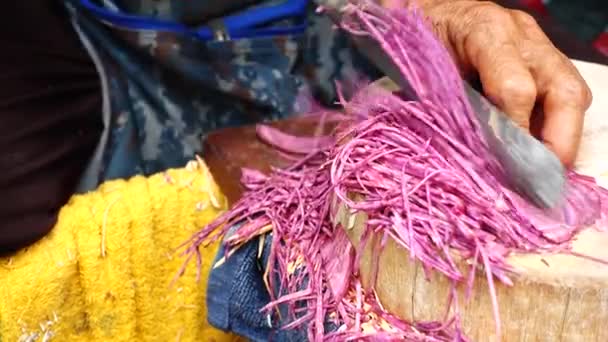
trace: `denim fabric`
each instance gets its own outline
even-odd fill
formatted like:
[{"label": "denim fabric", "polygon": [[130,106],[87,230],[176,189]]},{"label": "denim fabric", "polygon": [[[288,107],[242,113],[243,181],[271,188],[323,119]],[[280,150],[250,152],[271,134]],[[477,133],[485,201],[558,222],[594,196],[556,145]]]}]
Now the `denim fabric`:
[{"label": "denim fabric", "polygon": [[[284,118],[308,110],[297,106],[305,103],[296,100],[306,94],[313,94],[318,102],[332,105],[335,101],[334,81],[354,81],[361,73],[377,77],[376,71],[351,49],[346,37],[336,32],[328,18],[315,14],[312,5],[308,14],[308,29],[302,34],[222,41],[204,41],[174,32],[126,30],[105,23],[94,16],[76,0],[64,0],[71,13],[73,21],[91,55],[96,57],[96,63],[107,84],[103,94],[108,100],[106,134],[107,138],[99,150],[97,168],[86,173],[89,178],[84,183],[90,188],[105,180],[130,177],[137,174],[150,174],[174,167],[180,167],[202,150],[201,139],[210,131],[221,128]],[[184,8],[169,1],[122,0],[120,4],[124,11],[138,15],[144,14],[164,18],[181,18],[184,14]],[[255,1],[266,5],[277,0]],[[287,25],[283,20],[272,25]],[[199,0],[191,3],[205,3]]]},{"label": "denim fabric", "polygon": [[[76,0],[64,0],[83,43],[93,57],[104,82],[104,96],[108,105],[99,109],[106,125],[104,137],[82,184],[81,191],[88,191],[107,179],[125,178],[138,174],[150,174],[172,167],[182,166],[201,150],[201,138],[210,131],[220,128],[277,119],[307,111],[306,107],[297,107],[297,100],[302,94],[311,93],[320,104],[331,105],[336,99],[334,81],[353,81],[363,74],[374,80],[379,74],[351,48],[346,37],[335,31],[327,18],[315,14],[312,5],[308,17],[309,27],[305,34],[218,42],[203,42],[166,32],[122,30],[105,24],[82,9]],[[221,266],[212,271],[209,279],[208,306],[210,322],[218,328],[235,332],[255,341],[305,341],[304,331],[284,331],[275,329],[282,323],[269,320],[259,309],[268,303],[269,297],[262,279],[267,247],[262,261],[257,259],[258,240],[254,240],[242,247]],[[211,2],[199,0],[118,0],[118,4],[125,12],[190,23],[210,18],[215,7]],[[246,1],[248,5],[269,1]]]},{"label": "denim fabric", "polygon": [[[307,112],[306,102],[296,100],[307,94],[315,95],[313,101],[329,106],[336,101],[334,81],[351,82],[363,74],[372,79],[378,76],[375,70],[351,49],[346,38],[333,29],[333,24],[326,18],[315,14],[312,7],[308,14],[309,27],[305,34],[213,42],[206,42],[167,32],[131,31],[109,26],[80,7],[77,0],[64,0],[71,14],[73,23],[102,76],[105,105],[100,111],[106,125],[103,139],[93,160],[98,161],[88,169],[80,191],[90,190],[104,180],[129,177],[138,174],[150,174],[172,167],[181,167],[201,149],[201,139],[208,132],[220,128],[283,118],[299,112]],[[259,311],[270,299],[262,279],[264,260],[257,260],[257,241],[252,241],[212,272],[209,280],[208,315],[210,322],[218,328],[235,332],[254,341],[306,341],[306,331],[285,331],[278,328],[283,322],[275,322]],[[183,7],[172,1],[121,0],[121,8],[134,14],[177,20],[184,16]],[[205,1],[192,1],[201,4]]]},{"label": "denim fabric", "polygon": [[[231,331],[255,342],[270,341],[307,341],[305,329],[295,330],[284,330],[279,328],[283,322],[279,321],[277,315],[270,315],[260,311],[271,300],[263,280],[271,239],[271,234],[264,240],[265,246],[261,258],[258,260],[258,253],[259,239],[254,239],[241,247],[220,266],[212,270],[208,282],[207,298],[208,320],[214,327],[227,331]],[[221,247],[216,262],[224,255],[225,250]]]},{"label": "denim fabric", "polygon": [[[108,25],[93,16],[75,0],[62,0],[71,11],[75,27],[81,32],[81,39],[89,41],[88,48],[106,82],[104,92],[108,105],[103,114],[107,121],[103,139],[94,158],[96,162],[87,172],[82,191],[89,190],[104,180],[130,177],[137,174],[151,174],[168,168],[181,166],[202,150],[201,138],[210,131],[220,128],[283,118],[308,109],[297,107],[302,94],[311,93],[320,104],[331,105],[336,101],[335,81],[351,82],[363,75],[373,79],[380,75],[350,45],[346,36],[335,30],[330,19],[315,13],[312,1],[307,16],[308,28],[304,34],[205,42],[171,32],[127,30]],[[177,0],[114,0],[116,4],[126,13],[197,24],[211,18],[216,8],[243,6],[268,5],[282,0],[228,0],[218,7],[211,2],[199,0],[185,2]],[[571,23],[570,28],[588,40],[607,27],[606,2],[601,0],[583,0],[574,5],[567,1],[553,0],[546,5],[550,13],[566,22],[568,15],[594,27],[586,30]],[[280,21],[270,25],[283,26],[290,22]]]}]

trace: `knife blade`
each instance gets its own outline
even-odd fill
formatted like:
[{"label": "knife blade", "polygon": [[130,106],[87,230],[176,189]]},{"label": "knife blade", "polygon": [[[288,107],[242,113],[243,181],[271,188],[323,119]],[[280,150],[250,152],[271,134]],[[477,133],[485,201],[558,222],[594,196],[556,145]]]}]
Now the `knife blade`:
[{"label": "knife blade", "polygon": [[466,82],[464,82],[464,87],[470,103],[477,117],[489,147],[503,167],[506,173],[507,180],[516,191],[527,198],[533,203],[542,208],[552,208],[558,205],[562,197],[566,182],[565,169],[559,158],[540,141],[515,124],[512,120]]},{"label": "knife blade", "polygon": [[[542,143],[517,125],[505,114],[478,92],[468,82],[463,81],[466,94],[475,113],[490,149],[504,169],[507,180],[512,189],[540,208],[553,208],[560,202],[566,181],[565,170],[557,156]],[[385,75],[398,85],[402,92],[409,98],[416,98],[408,80],[402,74],[398,68],[375,40],[368,36],[349,35],[357,49]],[[325,9],[327,14],[335,21],[339,22],[340,10],[345,2],[341,0],[318,0]]]}]

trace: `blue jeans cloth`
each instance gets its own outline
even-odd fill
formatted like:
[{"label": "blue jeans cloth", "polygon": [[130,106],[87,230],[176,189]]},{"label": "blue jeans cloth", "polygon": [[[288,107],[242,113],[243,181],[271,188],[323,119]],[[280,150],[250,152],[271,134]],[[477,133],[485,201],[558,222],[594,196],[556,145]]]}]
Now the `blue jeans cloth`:
[{"label": "blue jeans cloth", "polygon": [[[353,82],[365,75],[372,80],[380,75],[351,48],[347,38],[333,28],[333,24],[328,18],[315,14],[312,2],[308,15],[308,29],[304,34],[222,41],[202,41],[168,32],[125,30],[108,25],[81,6],[78,0],[64,0],[81,40],[93,59],[101,76],[104,102],[99,114],[104,118],[105,130],[96,155],[82,180],[81,191],[88,191],[107,179],[126,178],[138,174],[151,174],[172,167],[181,167],[201,149],[201,141],[205,134],[215,129],[277,119],[308,111],[307,102],[297,100],[308,94],[319,104],[332,105],[336,102],[335,81]],[[266,256],[257,261],[258,240],[247,244],[221,266],[212,271],[209,280],[208,305],[209,321],[218,328],[234,332],[255,341],[307,341],[305,330],[280,330],[281,323],[259,311],[270,299],[262,279]],[[183,1],[169,0],[150,1],[120,0],[120,8],[131,14],[153,16],[164,19],[179,20],[185,16]],[[188,6],[201,5],[201,11],[206,1],[194,0]],[[253,6],[278,0],[247,2]]]},{"label": "blue jeans cloth", "polygon": [[[270,296],[263,281],[263,277],[271,241],[271,234],[264,241],[265,245],[260,260],[258,256],[259,239],[254,239],[241,247],[220,266],[213,269],[210,274],[208,281],[207,299],[208,321],[214,326],[225,331],[231,331],[254,342],[271,341],[308,341],[305,329],[291,330],[280,329],[282,322],[278,320],[277,315],[262,312],[261,309],[270,302]],[[219,251],[216,262],[224,255],[225,250],[222,246]]]}]

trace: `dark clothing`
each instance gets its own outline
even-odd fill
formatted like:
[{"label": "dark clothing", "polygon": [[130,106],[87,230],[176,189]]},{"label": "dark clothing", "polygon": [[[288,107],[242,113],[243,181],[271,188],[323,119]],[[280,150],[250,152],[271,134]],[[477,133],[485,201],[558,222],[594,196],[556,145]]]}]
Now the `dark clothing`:
[{"label": "dark clothing", "polygon": [[[100,175],[86,190],[107,179],[157,172],[164,168],[177,166],[192,156],[206,131],[228,125],[249,123],[262,117],[243,117],[240,110],[251,113],[253,108],[262,109],[267,117],[289,115],[292,97],[305,85],[312,85],[310,91],[330,104],[333,80],[341,78],[362,64],[351,61],[353,57],[346,53],[348,46],[338,39],[321,49],[311,47],[328,36],[323,30],[330,28],[321,20],[313,19],[304,44],[301,37],[284,37],[271,44],[263,41],[249,42],[245,40],[226,46],[239,53],[218,62],[184,58],[176,59],[184,54],[195,56],[201,48],[186,44],[174,57],[171,36],[159,35],[148,41],[144,35],[136,36],[140,45],[132,55],[145,51],[165,59],[164,64],[183,67],[186,73],[195,74],[216,91],[205,93],[200,79],[188,80],[192,94],[180,91],[186,81],[163,74],[178,68],[165,68],[161,74],[148,64],[152,71],[124,77],[120,63],[105,62],[107,74],[116,76],[110,86],[127,89],[111,99],[112,113],[110,129],[102,123],[102,94],[99,73],[89,53],[82,44],[61,1],[22,0],[5,2],[0,12],[2,51],[0,55],[0,168],[0,253],[17,249],[36,241],[52,229],[60,209],[76,190],[98,146],[103,132],[110,130],[104,162],[94,173]],[[149,2],[116,0],[124,11],[194,24],[232,10],[247,0],[228,0],[219,7],[208,1],[186,1],[168,0]],[[564,22],[569,13],[576,14],[579,24],[569,26],[588,43],[601,30],[602,20],[607,24],[608,2],[602,0],[570,1],[553,0],[539,10]],[[553,39],[571,57],[582,59],[593,54],[570,39],[565,43]],[[206,100],[185,108],[180,101],[196,99],[196,95]],[[244,68],[237,64],[244,61],[263,65],[262,69]],[[117,51],[114,47],[102,46],[103,53]],[[136,77],[158,83],[142,85]],[[97,25],[89,32],[103,32],[103,26]],[[272,85],[277,91],[267,90],[259,84]],[[193,111],[206,112],[206,116],[192,116]],[[204,77],[223,80],[215,85]],[[147,101],[154,96],[165,97],[160,101]],[[542,4],[541,0],[520,0],[525,2]],[[591,60],[602,60],[601,54],[596,53]],[[586,10],[586,1],[596,6]],[[513,3],[518,0],[504,0],[499,3]],[[138,159],[123,151],[140,155]],[[208,51],[219,51],[217,45]],[[121,104],[131,104],[130,109]],[[226,106],[214,102],[223,101]]]},{"label": "dark clothing", "polygon": [[98,113],[101,101],[100,85],[96,70],[88,55],[81,45],[61,5],[51,1],[29,0],[3,2],[0,14],[0,40],[3,46],[0,56],[0,171],[0,253],[21,247],[37,240],[49,232],[55,223],[59,210],[71,196],[82,172],[95,148],[102,130],[101,118]]}]

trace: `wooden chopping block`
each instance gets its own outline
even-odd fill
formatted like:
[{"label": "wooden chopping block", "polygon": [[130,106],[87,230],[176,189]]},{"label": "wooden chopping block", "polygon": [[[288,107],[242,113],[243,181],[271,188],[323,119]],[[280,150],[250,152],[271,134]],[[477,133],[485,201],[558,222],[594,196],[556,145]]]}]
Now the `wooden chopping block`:
[{"label": "wooden chopping block", "polygon": [[[533,255],[512,255],[507,261],[518,271],[511,288],[495,281],[500,311],[502,341],[608,341],[608,285],[608,265],[567,255]],[[427,280],[419,263],[411,261],[407,251],[390,240],[380,254],[377,281],[374,287],[383,306],[390,312],[408,320],[443,320],[446,311],[449,286],[448,280],[436,273]],[[593,106],[587,113],[583,140],[576,167],[582,173],[595,176],[603,186],[608,186],[608,123],[608,98],[602,96],[608,93],[608,67],[591,63],[575,62],[579,70],[590,86],[595,96]],[[462,322],[465,334],[474,341],[496,341],[495,324],[492,314],[492,305],[485,274],[482,270],[476,276],[472,298],[464,303],[464,287],[458,288]],[[588,228],[582,232],[574,243],[574,251],[608,261],[608,233]],[[353,219],[342,206],[334,221],[342,223],[354,245],[358,247],[365,224],[365,214],[356,214]],[[363,283],[366,288],[371,287],[372,258],[371,249],[382,237],[374,236],[363,252],[361,269]]]},{"label": "wooden chopping block", "polygon": [[[549,259],[545,258],[548,267],[537,257],[533,260],[520,259],[529,269],[528,275],[519,279],[515,287],[509,289],[498,284],[498,294],[502,320],[504,341],[608,341],[603,323],[606,319],[608,297],[604,289],[608,272],[586,267],[600,267],[587,264],[580,267],[579,260],[566,259],[562,256],[553,256]],[[446,281],[434,276],[430,283],[425,280],[419,267],[410,263],[408,257],[391,242],[381,257],[381,267],[377,286],[382,302],[389,310],[403,317],[420,319],[431,316],[445,306]],[[241,196],[240,177],[240,167],[254,168],[267,172],[270,166],[281,166],[285,163],[273,149],[257,140],[253,126],[223,130],[210,134],[205,141],[205,159],[215,179],[233,204]],[[601,115],[608,110],[608,98],[601,96],[608,93],[606,69],[600,70],[593,64],[577,63],[578,68],[590,84],[595,97],[592,109],[588,112],[583,141],[576,167],[583,173],[599,176],[608,169],[608,143],[600,138],[608,133],[608,122]],[[485,279],[479,277],[476,281],[474,296],[469,304],[463,307],[466,332],[476,341],[492,341],[494,331]],[[579,237],[578,246],[599,251],[607,247],[603,236],[586,235]],[[310,133],[298,118],[272,124],[295,135],[305,135]],[[370,254],[362,258],[364,281],[368,281]],[[359,238],[360,230],[354,229],[348,232],[355,243]],[[556,283],[542,278],[548,275],[560,281]],[[478,307],[476,315],[471,307]]]},{"label": "wooden chopping block", "polygon": [[[204,142],[204,158],[215,180],[227,197],[230,204],[234,203],[241,197],[243,190],[241,183],[241,168],[245,167],[255,169],[269,174],[271,167],[286,167],[291,163],[285,159],[273,148],[257,139],[255,126],[245,126],[243,127],[229,128],[209,134]],[[319,127],[319,121],[307,116],[301,116],[268,124],[284,132],[298,136],[311,136]],[[321,127],[323,134],[328,134],[333,129],[334,124],[328,123]]]}]

